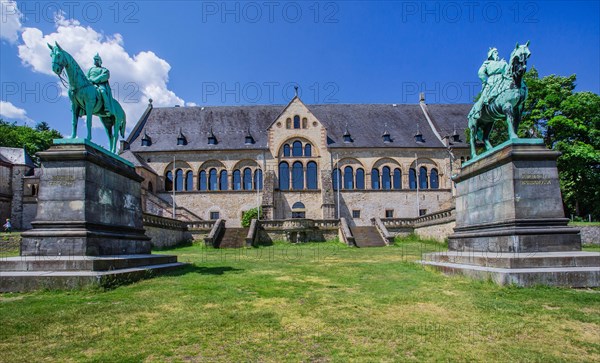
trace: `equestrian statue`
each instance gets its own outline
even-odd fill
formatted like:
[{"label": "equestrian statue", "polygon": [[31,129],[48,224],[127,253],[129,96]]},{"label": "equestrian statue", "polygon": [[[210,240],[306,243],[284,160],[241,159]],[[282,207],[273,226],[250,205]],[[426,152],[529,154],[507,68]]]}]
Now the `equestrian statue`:
[{"label": "equestrian statue", "polygon": [[483,87],[480,97],[474,105],[468,115],[468,125],[470,133],[471,158],[477,157],[475,145],[477,140],[484,142],[486,151],[494,148],[489,139],[491,130],[496,121],[506,120],[508,128],[509,140],[518,138],[517,133],[524,104],[528,94],[527,86],[523,80],[527,65],[527,60],[531,54],[528,47],[529,41],[523,45],[516,44],[515,48],[512,52],[508,63],[503,59],[499,59],[497,48],[489,48],[487,59],[480,68],[478,74],[482,82]]},{"label": "equestrian statue", "polygon": [[118,101],[113,98],[109,83],[110,71],[102,66],[102,60],[98,54],[94,57],[94,65],[86,75],[71,55],[61,48],[57,41],[54,46],[47,44],[51,51],[52,65],[53,72],[65,83],[62,73],[66,72],[68,80],[68,93],[72,109],[72,139],[77,137],[77,128],[78,118],[86,116],[87,135],[86,140],[91,141],[92,115],[99,116],[105,128],[109,141],[109,151],[115,154],[119,135],[124,138],[126,123],[126,115]]}]

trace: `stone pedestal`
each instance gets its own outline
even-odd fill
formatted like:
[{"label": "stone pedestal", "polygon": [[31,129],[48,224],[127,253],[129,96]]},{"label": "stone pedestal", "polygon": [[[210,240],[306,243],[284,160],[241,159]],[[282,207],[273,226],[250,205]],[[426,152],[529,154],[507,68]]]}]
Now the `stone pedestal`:
[{"label": "stone pedestal", "polygon": [[464,164],[460,174],[454,177],[457,191],[456,208],[456,227],[448,242],[449,252],[424,255],[424,264],[433,266],[447,273],[458,273],[480,278],[490,278],[500,284],[512,283],[523,286],[539,284],[563,286],[598,286],[600,282],[600,254],[581,252],[581,239],[578,229],[567,226],[568,220],[564,215],[556,161],[559,153],[547,149],[540,138],[511,140]]},{"label": "stone pedestal", "polygon": [[51,289],[70,289],[93,285],[109,286],[132,281],[151,276],[158,272],[170,271],[185,265],[177,262],[177,256],[152,255],[150,240],[144,233],[142,217],[140,177],[130,163],[92,143],[82,139],[60,139],[48,150],[38,154],[42,160],[37,215],[32,223],[33,229],[22,234],[20,257],[11,257],[0,260],[0,292],[28,291],[42,288]]},{"label": "stone pedestal", "polygon": [[151,246],[149,237],[145,236],[142,221],[141,193],[140,182],[144,179],[136,173],[134,167],[128,162],[83,139],[68,140],[60,139],[49,150],[38,153],[42,163],[42,169],[36,219],[32,223],[33,229],[22,234],[21,256],[47,256],[82,255],[93,256],[150,253]]}]

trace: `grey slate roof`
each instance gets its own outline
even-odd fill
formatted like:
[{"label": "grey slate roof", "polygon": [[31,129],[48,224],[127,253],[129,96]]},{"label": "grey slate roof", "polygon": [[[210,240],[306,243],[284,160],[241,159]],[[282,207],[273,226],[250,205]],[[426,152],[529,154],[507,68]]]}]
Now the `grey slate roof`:
[{"label": "grey slate roof", "polygon": [[[249,106],[182,107],[150,108],[144,114],[127,139],[133,152],[148,151],[202,150],[220,150],[267,149],[267,129],[286,107],[285,105],[253,105]],[[432,130],[419,104],[400,104],[395,106],[390,104],[324,104],[322,105],[306,105],[313,114],[327,129],[329,147],[334,148],[396,147],[427,148],[438,148],[445,147]],[[451,104],[453,105],[428,105],[432,120],[440,128],[439,132],[442,137],[455,124],[463,142],[470,105]],[[181,129],[189,144],[179,147],[176,141]],[[256,144],[244,145],[244,139],[249,129]],[[152,146],[141,146],[141,140],[145,133],[152,139]],[[416,143],[414,137],[417,130],[417,122],[425,143]],[[346,126],[354,142],[344,144],[343,137]],[[208,145],[208,139],[211,129],[218,141],[218,145]],[[382,136],[386,130],[391,135],[392,143],[384,143]]]},{"label": "grey slate roof", "polygon": [[145,168],[153,173],[157,174],[156,173],[142,158],[136,155],[130,150],[126,150],[119,154],[119,156],[130,162],[135,166],[137,167],[141,167]]},{"label": "grey slate roof", "polygon": [[28,154],[27,154],[23,148],[0,147],[0,154],[3,158],[5,160],[14,165],[23,165],[28,166],[33,168],[35,166],[32,160]]}]

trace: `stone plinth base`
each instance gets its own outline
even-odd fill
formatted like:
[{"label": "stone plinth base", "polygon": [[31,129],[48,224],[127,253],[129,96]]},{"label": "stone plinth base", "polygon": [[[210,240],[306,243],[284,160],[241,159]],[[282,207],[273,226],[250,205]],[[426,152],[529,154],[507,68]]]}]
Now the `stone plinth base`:
[{"label": "stone plinth base", "polygon": [[577,251],[581,250],[581,241],[578,229],[567,226],[568,220],[564,215],[556,162],[559,153],[547,149],[541,139],[517,139],[505,143],[482,157],[464,164],[459,175],[453,178],[457,188],[455,233],[449,236],[449,251],[502,252],[546,252]]},{"label": "stone plinth base", "polygon": [[120,255],[118,256],[104,256],[100,257],[88,256],[26,256],[5,258],[0,261],[0,292],[23,292],[44,289],[77,289],[92,286],[107,287],[132,282],[177,269],[185,265],[177,262],[177,256],[159,255]]},{"label": "stone plinth base", "polygon": [[142,217],[140,177],[130,163],[86,140],[80,139],[64,140],[56,140],[51,148],[38,154],[42,162],[36,219],[32,223],[33,229],[22,234],[21,256],[70,256],[85,255],[94,256],[128,254],[149,254],[151,249],[150,239],[144,233]]},{"label": "stone plinth base", "polygon": [[464,164],[459,175],[453,177],[457,188],[456,211],[456,225],[448,243],[449,252],[423,255],[422,264],[450,274],[460,274],[479,279],[489,279],[501,285],[512,284],[523,286],[544,285],[574,287],[591,287],[600,286],[600,254],[581,252],[581,241],[579,230],[567,226],[568,220],[564,216],[556,160],[560,153],[546,149],[542,139],[515,139],[507,142]]},{"label": "stone plinth base", "polygon": [[419,262],[426,265],[448,274],[463,275],[482,280],[491,280],[500,285],[507,285],[512,284],[524,287],[542,285],[568,287],[591,287],[600,286],[600,253],[584,252],[543,252],[527,254],[503,253],[462,252],[450,251],[446,252],[427,254],[423,256],[424,260]]}]

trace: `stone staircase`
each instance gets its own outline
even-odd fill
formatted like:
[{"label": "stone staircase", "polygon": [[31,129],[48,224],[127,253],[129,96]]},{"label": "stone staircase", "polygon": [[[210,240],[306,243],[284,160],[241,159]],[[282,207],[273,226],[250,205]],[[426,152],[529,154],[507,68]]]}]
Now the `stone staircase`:
[{"label": "stone staircase", "polygon": [[355,241],[355,245],[360,248],[367,247],[383,247],[387,245],[375,226],[362,226],[360,227],[351,227],[351,232],[354,237]]},{"label": "stone staircase", "polygon": [[219,248],[241,248],[245,246],[245,240],[249,230],[249,228],[226,228],[216,247]]},{"label": "stone staircase", "polygon": [[176,270],[186,264],[177,262],[177,256],[163,255],[137,254],[135,255],[96,256],[22,256],[3,258],[0,262],[0,292],[24,292],[47,288],[56,289],[78,289],[89,285],[104,286],[133,282],[153,275]]}]

